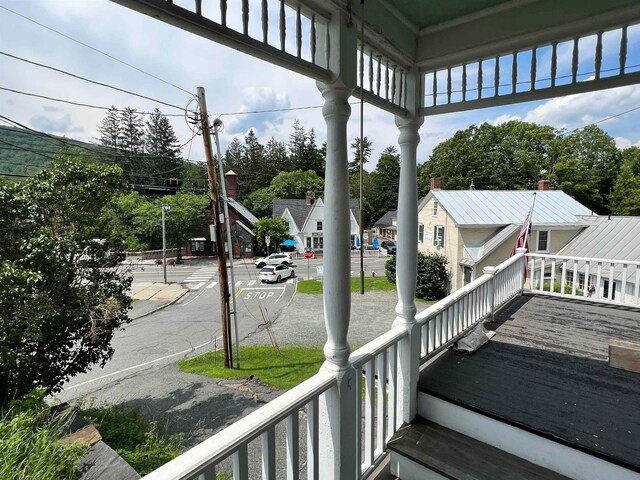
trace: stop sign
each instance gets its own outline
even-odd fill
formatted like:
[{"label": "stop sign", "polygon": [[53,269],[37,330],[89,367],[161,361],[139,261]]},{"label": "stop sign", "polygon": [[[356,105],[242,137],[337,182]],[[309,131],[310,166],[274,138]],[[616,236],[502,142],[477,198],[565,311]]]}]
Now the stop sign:
[{"label": "stop sign", "polygon": [[313,254],[313,252],[309,250],[306,250],[304,256],[305,254],[305,258],[308,259],[312,258]]}]

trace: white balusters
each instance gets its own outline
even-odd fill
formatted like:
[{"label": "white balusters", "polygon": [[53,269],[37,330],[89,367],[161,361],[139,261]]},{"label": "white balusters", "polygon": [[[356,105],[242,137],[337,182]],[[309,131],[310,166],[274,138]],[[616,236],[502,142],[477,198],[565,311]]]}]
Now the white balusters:
[{"label": "white balusters", "polygon": [[394,343],[389,349],[388,364],[388,377],[389,381],[388,386],[388,396],[387,433],[387,440],[395,433],[398,425],[396,419],[396,407],[398,399],[397,384],[397,353],[398,351],[397,344]]},{"label": "white balusters", "polygon": [[378,380],[377,397],[376,434],[376,456],[383,454],[386,448],[387,428],[386,416],[387,410],[387,393],[386,389],[387,385],[387,363],[388,365],[387,351],[385,350],[377,355],[377,370]]},{"label": "white balusters", "polygon": [[600,299],[602,298],[601,284],[602,274],[602,262],[598,262],[597,269],[596,291],[597,298]]},{"label": "white balusters", "polygon": [[263,43],[268,44],[268,0],[262,0],[261,5],[261,13],[262,27],[263,39]]},{"label": "white balusters", "polygon": [[621,37],[619,62],[620,66],[619,74],[622,75],[625,73],[626,64],[627,60],[628,38],[628,26],[625,25],[622,29]]},{"label": "white balusters", "polygon": [[621,293],[620,300],[622,303],[626,303],[626,296],[627,276],[628,264],[624,263],[622,267],[622,274]]},{"label": "white balusters", "polygon": [[500,81],[500,56],[496,56],[495,58],[494,75],[494,97],[498,97],[499,93]]},{"label": "white balusters", "polygon": [[595,79],[599,79],[601,75],[602,59],[603,44],[602,37],[603,33],[601,30],[597,35],[597,39],[595,57]]},{"label": "white balusters", "polygon": [[609,276],[608,293],[607,298],[612,301],[614,293],[614,264],[610,262],[609,269],[610,267]]},{"label": "white balusters", "polygon": [[280,50],[285,52],[286,40],[286,19],[285,0],[280,0],[280,12],[279,19],[280,41]]},{"label": "white balusters", "polygon": [[302,56],[302,42],[303,36],[302,31],[301,8],[299,2],[296,7],[296,49],[298,59]]},{"label": "white balusters", "polygon": [[262,450],[262,476],[263,480],[275,480],[276,476],[276,466],[275,443],[275,427],[272,426],[265,431],[261,436]]},{"label": "white balusters", "polygon": [[551,87],[555,87],[556,83],[557,71],[557,48],[558,42],[553,42],[552,47],[551,68],[550,73]]},{"label": "white balusters", "polygon": [[537,66],[537,49],[535,46],[532,51],[531,62],[530,74],[531,82],[531,89],[532,91],[536,89]]},{"label": "white balusters", "polygon": [[589,282],[590,272],[590,262],[586,262],[585,267],[584,281],[583,290],[583,297],[587,297],[589,294],[590,280]]},{"label": "white balusters", "polygon": [[317,397],[315,397],[306,405],[307,419],[307,480],[319,480],[319,401]]},{"label": "white balusters", "polygon": [[287,417],[286,424],[286,448],[287,480],[299,480],[299,429],[299,416],[297,408],[292,414]]},{"label": "white balusters", "polygon": [[365,386],[365,407],[364,418],[365,422],[364,439],[364,463],[365,467],[373,465],[375,458],[375,454],[374,450],[375,446],[374,410],[375,382],[375,368],[374,359],[371,359],[365,366],[366,377]]},{"label": "white balusters", "polygon": [[233,476],[234,480],[248,480],[249,476],[248,467],[248,453],[247,444],[242,444],[233,455]]},{"label": "white balusters", "polygon": [[579,64],[579,38],[575,37],[573,42],[572,59],[572,83],[577,83],[577,76]]}]

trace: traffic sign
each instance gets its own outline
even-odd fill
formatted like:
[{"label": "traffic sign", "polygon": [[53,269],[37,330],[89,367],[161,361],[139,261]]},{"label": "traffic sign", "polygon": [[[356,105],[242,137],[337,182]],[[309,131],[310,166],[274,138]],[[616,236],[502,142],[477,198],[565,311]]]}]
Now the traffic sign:
[{"label": "traffic sign", "polygon": [[265,236],[265,243],[268,247],[270,244],[270,236]]},{"label": "traffic sign", "polygon": [[306,259],[309,259],[313,257],[313,252],[309,250],[306,250],[304,254]]}]

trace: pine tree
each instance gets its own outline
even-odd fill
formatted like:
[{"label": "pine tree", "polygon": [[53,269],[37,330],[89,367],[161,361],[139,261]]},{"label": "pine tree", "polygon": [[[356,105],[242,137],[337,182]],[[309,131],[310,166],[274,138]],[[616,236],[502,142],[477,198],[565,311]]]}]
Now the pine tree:
[{"label": "pine tree", "polygon": [[613,188],[613,191],[609,198],[612,212],[617,215],[640,215],[640,177],[634,175],[633,173],[631,161],[626,160],[621,167]]},{"label": "pine tree", "polygon": [[362,160],[360,157],[360,138],[356,137],[354,141],[351,145],[354,153],[354,159],[349,162],[349,170],[350,174],[353,174],[359,172],[360,164],[361,160],[363,164],[367,163],[372,151],[372,141],[371,143],[365,135],[362,145]]},{"label": "pine tree", "polygon": [[166,117],[156,108],[145,124],[145,130],[144,145],[146,153],[150,156],[149,159],[145,159],[148,166],[147,170],[154,173],[161,172],[169,172],[164,177],[177,177],[181,175],[177,169],[181,163],[180,155],[181,151],[178,140],[171,125]]},{"label": "pine tree", "polygon": [[101,133],[99,140],[100,144],[106,147],[117,148],[119,147],[120,131],[120,122],[119,113],[113,104],[97,129]]},{"label": "pine tree", "polygon": [[125,152],[136,155],[141,155],[144,151],[144,130],[142,117],[136,110],[129,107],[126,107],[119,115],[120,126],[119,137],[119,148]]}]

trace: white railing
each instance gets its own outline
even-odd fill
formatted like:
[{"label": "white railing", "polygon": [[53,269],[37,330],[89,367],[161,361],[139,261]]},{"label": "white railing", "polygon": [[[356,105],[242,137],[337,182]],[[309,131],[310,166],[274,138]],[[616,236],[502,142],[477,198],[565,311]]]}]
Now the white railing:
[{"label": "white railing", "polygon": [[[287,479],[298,479],[301,467],[306,464],[309,479],[319,479],[319,447],[318,428],[319,396],[336,385],[336,379],[334,375],[322,371],[258,409],[144,477],[147,480],[214,480],[216,476],[216,466],[228,458],[232,458],[234,480],[247,480],[249,476],[249,464],[248,443],[260,437],[261,445],[262,478],[275,478],[276,466],[276,426],[284,421],[286,425],[286,457]],[[306,410],[306,461],[300,462],[300,414],[302,410]]]},{"label": "white railing", "polygon": [[[355,369],[355,386],[343,395],[352,395],[345,404],[355,405],[355,415],[350,411],[339,416],[341,422],[348,422],[356,432],[355,443],[347,447],[349,451],[340,453],[341,458],[357,458],[354,478],[366,480],[386,455],[387,443],[407,418],[407,405],[416,401],[417,370],[412,374],[410,365],[416,366],[424,358],[446,347],[483,319],[491,317],[497,308],[522,291],[525,263],[523,253],[519,253],[495,268],[487,267],[484,275],[430,307],[417,316],[417,329],[408,329],[404,326],[398,326],[352,353],[349,358],[349,365]],[[276,428],[285,422],[286,459],[279,459],[279,472],[286,466],[287,479],[299,480],[301,469],[306,468],[308,479],[319,479],[321,452],[331,450],[319,434],[319,407],[324,395],[339,388],[337,378],[333,372],[322,369],[319,373],[146,476],[144,480],[214,480],[222,462],[232,459],[233,480],[245,480],[249,478],[249,443],[258,439],[261,443],[260,460],[263,479],[276,478]],[[306,411],[306,429],[300,430],[300,415]],[[306,460],[301,462],[300,448],[306,449]]]},{"label": "white railing", "polygon": [[485,318],[493,318],[496,309],[503,305],[522,291],[522,284],[524,276],[525,261],[523,253],[518,253],[495,268],[487,267],[484,274],[475,280],[436,303],[417,315],[416,319],[421,326],[421,360],[428,358],[454,343],[469,330]]},{"label": "white railing", "polygon": [[635,306],[640,306],[640,261],[604,259],[543,254],[528,254],[528,282],[529,290],[534,293],[562,297],[579,298],[601,303]]},{"label": "white railing", "polygon": [[387,441],[394,435],[401,424],[397,414],[397,407],[399,398],[398,385],[398,343],[408,335],[405,328],[395,328],[352,353],[349,360],[356,370],[364,374],[357,376],[355,392],[360,395],[364,387],[364,400],[357,402],[356,418],[360,426],[356,450],[360,452],[360,478],[367,478],[382,458],[386,450]]}]

